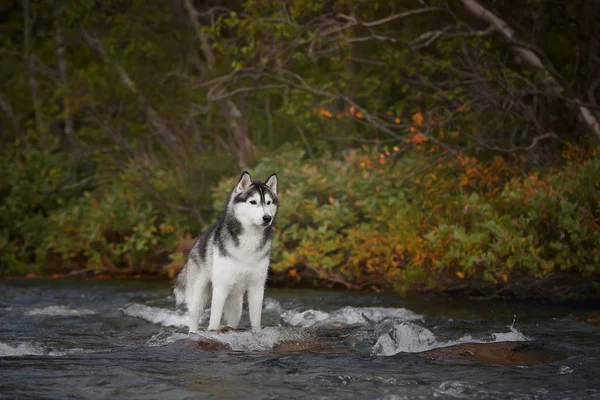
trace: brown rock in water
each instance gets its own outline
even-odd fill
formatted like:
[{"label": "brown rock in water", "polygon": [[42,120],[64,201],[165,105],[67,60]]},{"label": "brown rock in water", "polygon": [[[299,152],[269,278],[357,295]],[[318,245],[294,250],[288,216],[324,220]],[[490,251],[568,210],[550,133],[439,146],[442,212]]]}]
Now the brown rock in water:
[{"label": "brown rock in water", "polygon": [[[288,354],[349,354],[355,352],[350,348],[337,345],[333,342],[316,339],[311,339],[303,341],[283,341],[275,345],[273,349],[274,352]],[[228,344],[209,339],[204,339],[197,342],[199,347],[203,350],[214,352],[223,352],[232,350]],[[230,331],[226,330],[223,333]]]},{"label": "brown rock in water", "polygon": [[[492,365],[526,365],[547,364],[565,358],[563,355],[542,348],[537,344],[529,342],[500,342],[498,343],[465,343],[421,352],[416,354],[438,361],[463,362],[474,362]],[[284,354],[349,354],[358,353],[355,349],[344,344],[344,339],[350,330],[319,330],[313,333],[318,337],[311,337],[301,340],[289,340],[280,342],[275,345],[272,351]],[[203,339],[197,343],[202,350],[216,352],[232,351],[231,347],[225,343],[209,339]],[[248,330],[225,327],[218,332],[225,334],[232,331],[237,332]]]},{"label": "brown rock in water", "polygon": [[560,355],[536,349],[529,343],[517,342],[501,342],[497,343],[471,343],[459,344],[447,347],[434,349],[420,353],[435,360],[442,361],[464,361],[479,362],[494,365],[526,365],[547,364],[562,358]]},{"label": "brown rock in water", "polygon": [[278,353],[297,354],[349,354],[354,353],[353,348],[341,346],[332,341],[313,339],[301,341],[284,341],[275,345],[273,350]]},{"label": "brown rock in water", "polygon": [[208,340],[204,340],[198,341],[198,345],[202,350],[215,352],[219,352],[230,351],[232,350],[230,346],[228,344],[212,340],[206,339]]}]

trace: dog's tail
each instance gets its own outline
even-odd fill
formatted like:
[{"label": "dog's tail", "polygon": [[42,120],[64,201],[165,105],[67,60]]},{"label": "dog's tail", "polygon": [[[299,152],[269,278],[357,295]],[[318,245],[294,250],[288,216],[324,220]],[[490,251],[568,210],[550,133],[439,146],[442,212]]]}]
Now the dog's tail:
[{"label": "dog's tail", "polygon": [[179,273],[177,277],[173,288],[173,292],[175,296],[176,304],[178,306],[185,304],[186,300],[186,283],[187,267],[187,263]]}]

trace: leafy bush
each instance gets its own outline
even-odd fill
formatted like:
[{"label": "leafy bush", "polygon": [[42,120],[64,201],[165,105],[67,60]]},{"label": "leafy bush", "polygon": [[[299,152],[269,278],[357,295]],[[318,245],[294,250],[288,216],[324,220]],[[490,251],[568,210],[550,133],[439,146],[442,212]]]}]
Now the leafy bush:
[{"label": "leafy bush", "polygon": [[[322,278],[354,288],[392,286],[401,291],[419,288],[443,288],[466,279],[497,283],[524,276],[542,278],[559,269],[590,277],[600,273],[598,249],[600,245],[600,180],[597,176],[600,160],[597,152],[545,173],[543,178],[538,172],[520,173],[516,159],[509,162],[499,157],[485,161],[470,157],[440,155],[423,150],[400,155],[408,149],[396,147],[377,151],[365,149],[348,152],[343,158],[326,154],[316,159],[306,159],[303,151],[293,147],[288,147],[265,159],[252,170],[253,177],[265,177],[274,172],[279,174],[282,200],[278,223],[273,268],[299,279],[298,268],[310,268]],[[236,177],[221,181],[215,192],[215,207],[221,207],[223,194],[234,186]],[[430,165],[427,171],[420,170],[423,165]]]},{"label": "leafy bush", "polygon": [[177,193],[178,180],[175,171],[165,171],[158,168],[141,170],[139,166],[131,165],[123,172],[104,171],[94,163],[102,164],[104,160],[80,161],[76,164],[65,154],[31,148],[17,149],[1,158],[3,178],[0,185],[0,264],[3,274],[34,273],[93,267],[99,272],[154,272],[155,267],[169,261],[169,256],[181,257],[174,253],[179,239],[183,237],[185,232],[198,230],[198,221],[180,212],[169,211],[142,189],[141,181],[154,185],[158,193]]}]

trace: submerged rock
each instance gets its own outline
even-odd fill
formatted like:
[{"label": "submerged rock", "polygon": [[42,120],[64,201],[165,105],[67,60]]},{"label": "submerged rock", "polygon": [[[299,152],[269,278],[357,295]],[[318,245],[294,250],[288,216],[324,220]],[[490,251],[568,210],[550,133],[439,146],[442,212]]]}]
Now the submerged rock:
[{"label": "submerged rock", "polygon": [[[551,351],[538,344],[531,342],[494,342],[490,343],[463,343],[412,353],[433,360],[441,362],[473,362],[494,365],[526,365],[547,364],[565,358],[564,355]],[[309,334],[289,340],[284,340],[274,343],[271,351],[284,354],[359,354],[358,350],[349,345],[346,340],[357,327],[346,327],[341,329],[321,328],[307,330]],[[205,351],[220,352],[233,351],[232,347],[224,340],[219,340],[215,338],[204,338],[198,341],[198,346]],[[246,329],[234,329],[225,327],[219,330],[219,336],[246,331]],[[395,356],[401,356],[402,352]]]},{"label": "submerged rock", "polygon": [[464,343],[442,348],[438,348],[418,353],[438,361],[463,361],[478,362],[493,365],[524,365],[547,364],[558,360],[564,358],[563,356],[540,348],[533,344],[525,342],[499,342],[495,343]]}]

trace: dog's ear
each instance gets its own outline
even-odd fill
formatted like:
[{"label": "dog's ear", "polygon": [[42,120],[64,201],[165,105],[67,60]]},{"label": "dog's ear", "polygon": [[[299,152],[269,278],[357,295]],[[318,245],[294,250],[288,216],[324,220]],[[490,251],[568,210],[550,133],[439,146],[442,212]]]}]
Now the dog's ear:
[{"label": "dog's ear", "polygon": [[267,180],[265,183],[268,188],[275,194],[277,194],[277,178],[276,174],[272,174]]},{"label": "dog's ear", "polygon": [[246,171],[244,171],[237,185],[236,184],[235,192],[238,193],[242,192],[248,188],[252,183],[252,180],[250,174]]}]

